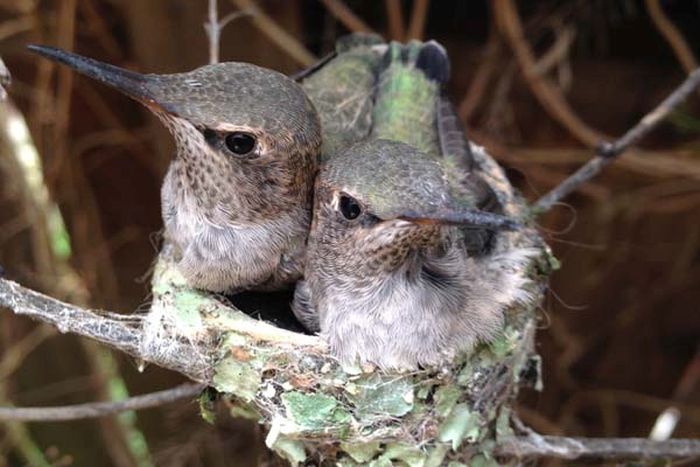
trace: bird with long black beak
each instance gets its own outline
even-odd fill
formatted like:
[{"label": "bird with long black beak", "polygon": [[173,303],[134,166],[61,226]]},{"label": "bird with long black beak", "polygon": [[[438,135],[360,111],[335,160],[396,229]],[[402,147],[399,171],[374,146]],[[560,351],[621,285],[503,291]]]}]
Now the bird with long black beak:
[{"label": "bird with long black beak", "polygon": [[313,219],[308,242],[305,278],[297,284],[293,308],[300,321],[326,338],[334,355],[346,364],[371,364],[387,369],[411,369],[448,363],[457,353],[469,351],[477,342],[492,339],[502,326],[504,310],[517,297],[524,297],[526,280],[520,274],[530,252],[521,249],[503,256],[493,252],[498,236],[484,234],[519,228],[519,223],[503,214],[493,191],[474,171],[472,154],[461,130],[455,134],[457,121],[450,105],[442,99],[441,84],[447,79],[449,62],[443,48],[435,43],[411,43],[405,46],[392,43],[385,58],[385,70],[381,73],[375,99],[372,137],[324,160],[316,182]]},{"label": "bird with long black beak", "polygon": [[177,74],[141,74],[51,47],[29,46],[30,50],[119,90],[147,107],[158,117],[174,136],[177,150],[168,170],[161,191],[164,239],[175,247],[177,266],[191,286],[211,291],[229,293],[247,289],[274,289],[293,283],[302,274],[304,246],[309,227],[313,184],[321,142],[321,130],[318,116],[311,102],[297,83],[277,72],[246,63],[220,63]]}]

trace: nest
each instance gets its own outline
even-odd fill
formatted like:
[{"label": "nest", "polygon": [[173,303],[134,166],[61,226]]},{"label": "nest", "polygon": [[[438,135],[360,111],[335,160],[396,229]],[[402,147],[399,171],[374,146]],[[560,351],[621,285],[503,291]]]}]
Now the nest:
[{"label": "nest", "polygon": [[[252,317],[235,308],[223,298],[188,288],[174,266],[168,248],[163,249],[154,273],[152,308],[141,323],[144,334],[139,352],[145,360],[176,369],[199,381],[206,383],[231,401],[231,416],[244,416],[257,420],[269,429],[266,445],[293,464],[333,462],[337,465],[355,465],[373,462],[378,465],[438,466],[451,460],[476,462],[475,456],[488,459],[498,438],[511,434],[509,404],[522,384],[539,384],[539,359],[533,350],[536,310],[541,300],[546,278],[555,263],[548,249],[532,228],[498,233],[496,254],[526,248],[538,251],[520,273],[527,280],[528,300],[514,298],[507,311],[503,332],[493,341],[443,367],[405,373],[393,373],[343,366],[328,353],[327,347],[321,338],[289,331]],[[514,191],[500,167],[479,147],[473,146],[478,168],[497,193],[508,215],[524,218],[527,213],[525,204]]]}]

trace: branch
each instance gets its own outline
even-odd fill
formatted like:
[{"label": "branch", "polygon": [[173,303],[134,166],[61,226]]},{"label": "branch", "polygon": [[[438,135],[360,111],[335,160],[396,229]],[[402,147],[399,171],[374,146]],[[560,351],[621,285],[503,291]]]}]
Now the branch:
[{"label": "branch", "polygon": [[87,403],[67,406],[18,408],[12,407],[0,407],[0,420],[27,421],[66,421],[90,418],[95,418],[132,410],[139,410],[156,407],[180,400],[197,396],[207,386],[200,384],[186,383],[176,387],[144,395],[131,397],[121,401]]},{"label": "branch", "polygon": [[51,324],[64,333],[69,332],[93,339],[141,360],[149,361],[163,367],[175,370],[196,381],[207,382],[208,365],[202,361],[196,345],[191,342],[184,342],[175,335],[163,335],[158,337],[163,340],[162,344],[176,351],[150,355],[144,351],[144,343],[146,339],[142,330],[140,317],[126,316],[113,313],[103,313],[89,310],[57,300],[5,279],[0,279],[0,305],[12,309],[17,314],[26,315],[32,318]]},{"label": "branch", "polygon": [[209,41],[209,64],[215,64],[219,62],[219,58],[220,38],[221,30],[218,18],[218,9],[217,0],[209,0],[208,5],[208,22],[204,25]]},{"label": "branch", "polygon": [[571,47],[575,39],[576,34],[573,28],[562,27],[553,31],[556,37],[551,47],[545,52],[541,56],[535,65],[535,73],[543,75],[548,73],[566,59],[570,52]]},{"label": "branch", "polygon": [[310,66],[319,59],[309,51],[293,36],[285,30],[269,16],[262,11],[252,0],[230,0],[241,9],[249,11],[252,16],[253,23],[270,39],[293,59],[302,66]]},{"label": "branch", "polygon": [[222,31],[228,23],[236,19],[251,14],[247,10],[231,12],[219,21],[217,0],[209,0],[208,7],[208,21],[203,25],[207,34],[209,42],[209,63],[214,64],[218,63],[220,58],[220,38]]},{"label": "branch", "polygon": [[535,57],[525,38],[521,22],[515,5],[512,0],[497,0],[492,3],[494,16],[497,25],[511,47],[524,77],[534,96],[548,113],[574,136],[588,146],[594,147],[603,139],[603,135],[583,122],[574,112],[559,89],[538,72]]},{"label": "branch", "polygon": [[699,66],[691,49],[676,26],[670,21],[664,12],[659,0],[646,0],[645,2],[648,13],[660,34],[662,35],[673,51],[677,59],[687,73],[690,73]]},{"label": "branch", "polygon": [[327,10],[347,28],[353,32],[361,32],[370,33],[375,32],[363,20],[353,13],[351,9],[340,0],[321,0]]},{"label": "branch", "polygon": [[471,117],[486,94],[487,88],[491,85],[493,75],[499,68],[499,59],[502,52],[502,46],[500,37],[497,33],[495,26],[492,24],[490,28],[488,40],[486,45],[481,53],[479,64],[477,68],[466,92],[458,108],[458,114],[464,123],[468,124]]},{"label": "branch", "polygon": [[535,434],[507,439],[499,443],[495,451],[495,455],[510,456],[519,458],[536,457],[551,457],[571,460],[584,458],[613,460],[628,459],[674,459],[695,457],[700,456],[700,440],[690,439],[673,439],[661,442],[649,440],[645,438],[574,438],[555,436],[542,436]]},{"label": "branch", "polygon": [[685,100],[700,84],[700,68],[689,74],[687,79],[652,111],[645,116],[632,128],[616,141],[599,145],[596,156],[547,194],[538,200],[532,207],[534,213],[538,214],[547,211],[560,200],[575,190],[581,185],[599,173],[625,151],[640,140],[654,128]]},{"label": "branch", "polygon": [[403,41],[405,36],[405,32],[403,16],[401,6],[401,0],[385,0],[385,7],[388,24],[389,35],[392,40]]},{"label": "branch", "polygon": [[664,440],[669,438],[672,434],[680,420],[682,412],[676,405],[679,402],[685,402],[693,393],[697,385],[700,381],[700,346],[697,347],[695,355],[684,370],[680,379],[677,384],[672,397],[676,404],[669,406],[660,413],[656,420],[649,436],[650,439],[657,440]]},{"label": "branch", "polygon": [[430,0],[415,0],[406,39],[409,40],[414,39],[421,40],[424,32]]},{"label": "branch", "polygon": [[[656,151],[648,151],[631,148],[625,152],[625,157],[617,160],[616,164],[620,167],[631,172],[646,175],[674,177],[681,177],[700,181],[700,162],[689,159],[692,155],[690,150]],[[480,136],[476,141],[490,149],[497,148],[493,151],[497,156],[498,161],[520,165],[541,165],[558,167],[586,162],[590,157],[590,151],[583,149],[557,149],[545,148],[509,150],[504,147],[498,147],[497,143],[487,139],[480,134],[472,131],[472,135]]]}]

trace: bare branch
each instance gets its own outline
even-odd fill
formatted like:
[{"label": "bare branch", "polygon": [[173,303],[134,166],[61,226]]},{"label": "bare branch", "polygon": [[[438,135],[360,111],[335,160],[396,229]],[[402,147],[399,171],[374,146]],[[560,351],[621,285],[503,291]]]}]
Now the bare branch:
[{"label": "bare branch", "polygon": [[[63,332],[69,332],[93,339],[135,357],[181,373],[196,381],[208,382],[207,373],[210,370],[198,353],[199,349],[191,342],[182,342],[176,335],[160,337],[166,345],[177,351],[173,353],[150,355],[144,355],[143,341],[144,337],[140,317],[127,316],[110,313],[100,313],[62,302],[5,279],[0,279],[0,305],[10,308],[17,314],[22,314],[53,325]],[[181,358],[174,358],[177,354]],[[197,364],[192,362],[202,362]]]},{"label": "bare branch", "polygon": [[503,49],[500,38],[493,23],[490,27],[489,37],[486,45],[481,53],[481,59],[467,90],[458,108],[458,113],[463,122],[467,125],[471,117],[485,96],[488,86],[492,83],[492,78],[497,69],[500,64],[499,59]]},{"label": "bare branch", "polygon": [[574,136],[589,147],[595,147],[605,136],[589,126],[578,117],[568,103],[558,87],[554,85],[545,77],[538,72],[535,56],[524,35],[522,24],[513,0],[496,0],[491,4],[497,25],[512,49],[524,77],[534,96],[548,113]]},{"label": "bare branch", "polygon": [[87,403],[69,406],[20,408],[10,407],[0,407],[0,420],[27,421],[65,421],[101,417],[131,410],[140,410],[159,406],[180,400],[197,396],[206,386],[201,384],[185,383],[177,387],[144,395],[131,397],[121,401]]},{"label": "bare branch", "polygon": [[388,22],[389,35],[392,40],[403,41],[405,36],[405,30],[401,4],[401,0],[385,0],[385,6]]},{"label": "bare branch", "polygon": [[407,39],[422,39],[427,17],[430,0],[415,0],[407,34]]},{"label": "bare branch", "polygon": [[225,16],[219,21],[219,25],[220,29],[224,28],[232,21],[239,18],[252,15],[251,11],[245,10],[235,11],[230,13]]},{"label": "bare branch", "polygon": [[700,380],[700,347],[699,345],[693,358],[688,364],[685,369],[673,392],[673,399],[676,403],[668,407],[659,414],[650,433],[649,438],[655,440],[664,440],[669,438],[673,433],[683,414],[682,410],[676,405],[680,402],[685,402],[694,392]]},{"label": "bare branch", "polygon": [[25,359],[31,352],[48,338],[57,335],[56,330],[52,327],[44,325],[37,326],[15,344],[5,351],[0,361],[0,381],[5,381],[21,366]]},{"label": "bare branch", "polygon": [[541,213],[547,211],[560,200],[575,190],[581,185],[599,173],[622,153],[640,140],[654,128],[685,100],[700,84],[700,69],[697,69],[675,90],[653,110],[645,116],[632,128],[616,141],[599,145],[596,156],[547,194],[538,200],[533,206],[533,213]]},{"label": "bare branch", "polygon": [[253,0],[230,0],[240,8],[249,11],[252,16],[253,23],[278,46],[287,53],[293,59],[302,66],[309,66],[319,59],[309,51],[293,36],[285,30],[269,16],[258,7]]},{"label": "bare branch", "polygon": [[205,30],[209,41],[209,63],[214,64],[218,63],[220,59],[220,39],[223,29],[233,20],[250,14],[248,10],[237,11],[230,13],[219,20],[218,15],[218,9],[217,0],[209,0],[208,7],[208,20],[204,25]]},{"label": "bare branch", "polygon": [[691,49],[676,26],[671,22],[664,12],[659,0],[645,0],[646,8],[651,19],[659,32],[664,38],[671,48],[685,71],[689,73],[699,66]]},{"label": "bare branch", "polygon": [[351,31],[356,32],[362,32],[369,33],[374,32],[363,20],[353,13],[351,9],[340,0],[321,0],[328,11],[346,27]]},{"label": "bare branch", "polygon": [[4,21],[0,26],[0,40],[5,40],[14,35],[29,31],[37,25],[37,19],[32,15],[27,15],[11,20]]},{"label": "bare branch", "polygon": [[520,458],[537,457],[551,457],[571,460],[584,458],[613,460],[628,459],[673,459],[688,458],[700,456],[700,440],[690,439],[673,439],[661,442],[654,441],[643,438],[574,438],[555,436],[542,436],[535,434],[507,439],[497,445],[495,454]]},{"label": "bare branch", "polygon": [[[691,150],[679,149],[666,151],[642,150],[635,148],[631,148],[625,152],[625,158],[618,158],[616,164],[620,167],[631,172],[645,175],[679,177],[695,180],[700,180],[700,163],[689,158]],[[590,157],[590,151],[583,149],[550,149],[544,148],[511,150],[504,147],[498,147],[496,143],[481,137],[479,142],[490,149],[495,148],[494,152],[500,161],[520,165],[530,165],[559,167],[586,162]],[[478,135],[473,130],[471,135]]]},{"label": "bare branch", "polygon": [[219,62],[219,58],[220,38],[221,30],[218,18],[218,7],[217,0],[208,0],[208,22],[204,25],[209,41],[209,63],[214,64]]}]

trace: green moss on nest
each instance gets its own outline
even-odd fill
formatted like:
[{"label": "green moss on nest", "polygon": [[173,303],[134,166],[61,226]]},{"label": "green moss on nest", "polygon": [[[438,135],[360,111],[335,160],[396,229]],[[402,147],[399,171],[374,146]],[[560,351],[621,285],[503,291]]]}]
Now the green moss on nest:
[{"label": "green moss on nest", "polygon": [[[175,334],[194,348],[189,358],[202,360],[192,364],[204,366],[198,379],[206,382],[233,401],[231,415],[251,417],[270,428],[266,444],[295,466],[314,459],[341,466],[368,465],[372,466],[397,465],[424,467],[443,465],[495,465],[491,451],[497,440],[511,434],[509,405],[522,384],[538,383],[537,357],[533,350],[536,310],[540,303],[547,276],[558,264],[534,230],[505,233],[501,240],[506,247],[537,249],[542,254],[533,257],[524,274],[531,279],[526,302],[514,301],[506,313],[503,332],[490,343],[478,346],[471,354],[459,356],[450,365],[406,373],[363,372],[360,368],[343,367],[330,355],[324,342],[318,337],[297,334],[257,320],[234,308],[219,297],[188,289],[165,249],[154,274],[152,316],[145,321],[155,332]],[[476,147],[475,157],[496,189],[511,190],[499,168]],[[513,216],[524,212],[524,207],[511,191],[500,196],[509,201],[505,210]],[[154,349],[154,355],[168,349]]]}]

